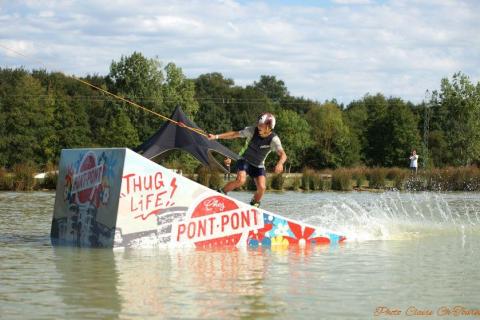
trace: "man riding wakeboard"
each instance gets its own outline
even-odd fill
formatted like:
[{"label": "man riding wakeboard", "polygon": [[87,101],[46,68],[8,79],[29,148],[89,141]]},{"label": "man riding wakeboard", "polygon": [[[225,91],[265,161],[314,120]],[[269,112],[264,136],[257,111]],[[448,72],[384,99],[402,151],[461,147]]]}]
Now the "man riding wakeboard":
[{"label": "man riding wakeboard", "polygon": [[246,150],[241,154],[242,158],[238,160],[236,165],[237,171],[237,175],[236,180],[230,182],[225,185],[223,189],[218,191],[226,194],[231,191],[244,185],[246,181],[247,174],[254,179],[257,189],[250,203],[252,205],[258,207],[266,189],[266,179],[265,160],[271,151],[275,151],[279,157],[279,159],[275,167],[274,172],[279,173],[283,172],[283,166],[288,157],[282,147],[280,139],[273,130],[276,122],[275,117],[270,113],[263,113],[258,119],[256,126],[250,126],[238,131],[231,131],[219,134],[208,134],[209,140],[220,139],[226,139],[245,138],[250,139]]}]

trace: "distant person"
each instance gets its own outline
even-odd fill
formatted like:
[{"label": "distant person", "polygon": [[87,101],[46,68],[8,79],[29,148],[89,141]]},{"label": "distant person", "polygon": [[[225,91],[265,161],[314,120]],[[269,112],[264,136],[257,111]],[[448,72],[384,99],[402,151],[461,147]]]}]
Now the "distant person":
[{"label": "distant person", "polygon": [[228,172],[224,174],[224,180],[230,181],[231,169],[231,159],[227,157],[224,160],[224,164],[227,171]]},{"label": "distant person", "polygon": [[227,193],[244,185],[246,181],[246,177],[247,173],[254,180],[257,189],[250,203],[253,206],[258,207],[266,189],[266,179],[265,160],[271,151],[275,151],[279,157],[279,159],[275,167],[274,172],[279,173],[283,172],[283,165],[288,158],[282,147],[280,139],[273,131],[276,121],[274,116],[269,113],[264,113],[259,117],[255,126],[250,126],[238,131],[231,131],[215,135],[209,133],[209,139],[232,139],[240,137],[250,139],[248,143],[247,147],[236,164],[237,168],[237,179],[226,184],[220,192]]},{"label": "distant person", "polygon": [[412,152],[411,156],[409,157],[410,161],[410,169],[412,173],[417,174],[418,168],[418,160],[419,156],[417,154],[415,149],[413,149]]}]

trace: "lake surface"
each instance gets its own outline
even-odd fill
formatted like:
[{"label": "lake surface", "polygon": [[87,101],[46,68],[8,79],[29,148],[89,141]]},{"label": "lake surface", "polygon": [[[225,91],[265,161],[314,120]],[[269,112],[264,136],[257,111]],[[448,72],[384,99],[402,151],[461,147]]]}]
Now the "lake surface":
[{"label": "lake surface", "polygon": [[[480,193],[332,193],[267,193],[262,205],[265,209],[297,220],[332,229],[347,236],[347,242],[337,246],[321,246],[287,250],[254,250],[226,251],[142,249],[119,251],[99,249],[52,248],[49,236],[54,200],[54,193],[0,193],[0,319],[301,319],[392,319],[405,318],[480,319]],[[252,194],[240,192],[230,194],[241,201],[249,201]]]}]

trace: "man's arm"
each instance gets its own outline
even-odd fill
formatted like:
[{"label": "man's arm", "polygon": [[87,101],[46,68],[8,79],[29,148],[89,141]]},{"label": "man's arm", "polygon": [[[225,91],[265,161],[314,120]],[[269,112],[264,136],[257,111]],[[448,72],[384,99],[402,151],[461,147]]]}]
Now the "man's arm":
[{"label": "man's arm", "polygon": [[224,139],[230,139],[239,138],[240,136],[240,135],[239,131],[231,131],[227,132],[219,134],[208,134],[208,138],[209,140]]},{"label": "man's arm", "polygon": [[283,166],[287,159],[287,156],[284,150],[283,149],[279,149],[277,152],[279,159],[275,167],[274,172],[278,174],[283,172]]}]

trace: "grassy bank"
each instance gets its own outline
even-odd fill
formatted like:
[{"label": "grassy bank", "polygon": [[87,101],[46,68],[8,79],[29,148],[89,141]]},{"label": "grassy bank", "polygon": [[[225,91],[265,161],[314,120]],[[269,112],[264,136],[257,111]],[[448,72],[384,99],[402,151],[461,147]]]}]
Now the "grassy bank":
[{"label": "grassy bank", "polygon": [[[307,169],[300,173],[282,174],[267,174],[267,190],[319,191],[340,191],[363,190],[367,191],[390,190],[425,191],[480,191],[480,168],[473,166],[469,167],[455,167],[437,168],[426,170],[420,170],[417,174],[413,174],[409,169],[395,167],[391,168],[370,168],[366,167],[342,168],[335,170],[326,170],[318,171]],[[198,175],[190,176],[190,178],[214,189],[218,188],[226,183],[222,174],[203,169]],[[255,190],[255,183],[249,178],[242,190]],[[231,179],[235,179],[234,174]]]},{"label": "grassy bank", "polygon": [[[367,191],[388,190],[429,191],[480,191],[480,169],[474,165],[467,167],[457,167],[435,168],[427,170],[421,170],[416,174],[412,174],[409,169],[399,168],[370,168],[366,167],[342,168],[335,170],[326,170],[318,171],[306,168],[302,173],[267,174],[267,190],[320,191],[327,191],[331,190],[340,191],[363,190]],[[29,191],[45,189],[55,189],[57,179],[56,168],[51,165],[42,169],[46,172],[51,172],[42,179],[34,179],[35,174],[39,169],[29,163],[15,165],[11,170],[0,169],[0,190],[19,191]],[[227,182],[222,173],[211,171],[205,168],[200,168],[195,175],[186,175],[187,177],[213,189],[221,188]],[[255,190],[255,183],[249,178],[242,190]],[[231,175],[231,179],[235,179],[235,175]]]},{"label": "grassy bank", "polygon": [[51,190],[55,189],[57,180],[56,167],[52,165],[48,165],[44,168],[41,169],[48,173],[41,179],[36,179],[35,176],[39,169],[33,164],[29,162],[24,163],[16,164],[10,171],[0,167],[0,191],[27,191],[42,190],[46,189]]},{"label": "grassy bank", "polygon": [[[480,171],[479,167],[458,167],[436,168],[428,170],[420,170],[417,174],[413,174],[409,169],[399,168],[375,168],[359,167],[317,171],[310,169],[306,169],[301,173],[283,174],[279,175],[271,174],[267,175],[267,190],[319,191],[347,191],[356,190],[367,191],[390,190],[423,191],[480,191]],[[255,190],[255,186],[252,180],[248,179],[245,190]],[[222,180],[223,176],[217,175],[216,181]]]}]

